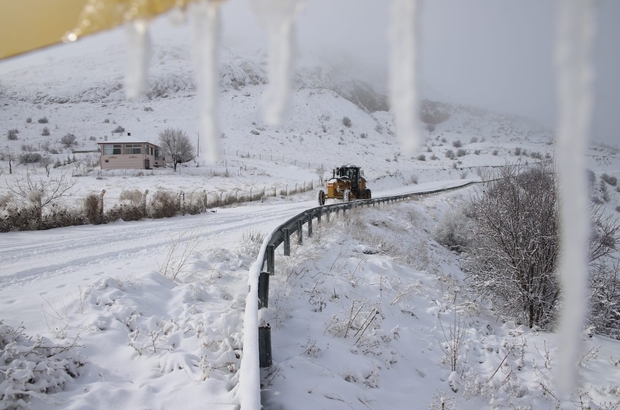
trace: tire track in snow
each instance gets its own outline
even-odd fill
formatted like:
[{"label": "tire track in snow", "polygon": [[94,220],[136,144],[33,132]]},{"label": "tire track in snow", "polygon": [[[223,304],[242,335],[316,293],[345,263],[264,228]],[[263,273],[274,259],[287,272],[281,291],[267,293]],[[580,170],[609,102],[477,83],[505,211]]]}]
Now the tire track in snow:
[{"label": "tire track in snow", "polygon": [[[105,265],[113,261],[132,260],[138,255],[165,255],[171,243],[171,237],[177,237],[185,232],[191,231],[208,243],[222,244],[240,239],[243,232],[254,227],[269,225],[273,228],[283,221],[309,207],[309,203],[296,203],[281,205],[222,209],[218,214],[211,213],[160,220],[150,220],[107,225],[60,228],[48,231],[7,233],[0,237],[0,257],[3,267],[0,273],[0,285],[4,288],[14,285],[22,285],[38,279],[59,276],[78,271],[85,266],[94,264]],[[182,238],[181,243],[189,241],[191,237]]]}]

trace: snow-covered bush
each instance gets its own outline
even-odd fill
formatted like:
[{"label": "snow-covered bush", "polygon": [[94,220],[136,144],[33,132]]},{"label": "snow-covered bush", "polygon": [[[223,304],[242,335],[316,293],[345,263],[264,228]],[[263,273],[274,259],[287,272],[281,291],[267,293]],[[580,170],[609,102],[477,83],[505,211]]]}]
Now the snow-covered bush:
[{"label": "snow-covered bush", "polygon": [[119,198],[120,201],[127,201],[133,204],[134,205],[140,205],[140,204],[142,200],[142,192],[136,189],[130,189],[128,190],[123,190],[120,195]]},{"label": "snow-covered bush", "polygon": [[17,409],[27,407],[28,400],[32,397],[38,397],[63,390],[68,382],[79,375],[79,368],[85,363],[80,355],[75,341],[69,344],[59,345],[44,337],[40,336],[33,337],[25,335],[23,327],[14,328],[4,324],[0,319],[0,409]]},{"label": "snow-covered bush", "polygon": [[347,127],[351,127],[352,123],[351,119],[350,118],[345,116],[342,120],[343,125],[345,125]]},{"label": "snow-covered bush", "polygon": [[171,217],[177,214],[180,210],[178,196],[173,193],[168,191],[159,190],[153,194],[150,202],[149,211],[149,215],[154,218],[158,218]]},{"label": "snow-covered bush", "polygon": [[102,205],[103,207],[102,197],[97,194],[89,194],[84,201],[84,213],[89,222],[93,224],[99,224],[103,223],[103,212]]},{"label": "snow-covered bush", "polygon": [[617,178],[606,173],[604,173],[601,175],[601,179],[605,182],[610,185],[615,186],[617,185]]},{"label": "snow-covered bush", "polygon": [[446,247],[452,251],[459,253],[463,252],[467,248],[471,241],[471,233],[472,229],[471,222],[467,216],[461,211],[454,211],[446,214],[440,222],[434,232],[434,237],[437,242]]},{"label": "snow-covered bush", "polygon": [[187,213],[191,215],[199,214],[205,212],[206,208],[206,192],[190,192],[192,193],[185,194],[182,211],[183,213]]},{"label": "snow-covered bush", "polygon": [[76,138],[74,134],[68,133],[62,137],[60,141],[63,145],[64,147],[69,148],[72,146],[77,144]]},{"label": "snow-covered bush", "polygon": [[7,135],[7,139],[10,140],[17,140],[18,138],[17,133],[18,135],[18,130],[14,129],[12,129],[8,131]]},{"label": "snow-covered bush", "polygon": [[[476,292],[493,300],[497,312],[527,326],[551,329],[555,322],[561,294],[555,270],[560,251],[558,217],[559,209],[557,187],[554,174],[542,165],[527,170],[512,166],[502,167],[501,179],[487,184],[473,200],[473,218],[475,222],[466,270],[469,282]],[[603,218],[601,211],[593,210],[591,217],[593,229],[589,252],[590,263],[600,262],[615,249],[619,227],[616,220]]]}]

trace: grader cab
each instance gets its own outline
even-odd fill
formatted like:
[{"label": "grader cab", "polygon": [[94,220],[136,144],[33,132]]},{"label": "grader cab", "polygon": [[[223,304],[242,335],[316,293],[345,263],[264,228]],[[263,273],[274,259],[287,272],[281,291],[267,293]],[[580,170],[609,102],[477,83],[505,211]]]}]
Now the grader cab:
[{"label": "grader cab", "polygon": [[324,205],[327,199],[333,199],[342,200],[346,202],[358,199],[371,199],[371,190],[366,188],[366,180],[360,167],[353,165],[344,165],[333,169],[332,176],[327,183],[327,193],[322,189],[318,191],[317,198],[320,206]]}]

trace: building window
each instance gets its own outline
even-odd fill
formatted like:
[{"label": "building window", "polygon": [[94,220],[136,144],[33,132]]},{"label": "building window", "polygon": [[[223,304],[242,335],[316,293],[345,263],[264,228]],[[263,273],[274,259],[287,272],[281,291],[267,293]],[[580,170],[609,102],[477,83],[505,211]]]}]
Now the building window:
[{"label": "building window", "polygon": [[141,154],[142,150],[141,151],[142,146],[139,144],[126,144],[125,147],[125,154]]},{"label": "building window", "polygon": [[153,156],[153,147],[150,147],[150,155]]},{"label": "building window", "polygon": [[117,145],[107,144],[105,145],[104,146],[104,155],[120,155],[121,153],[121,145]]}]

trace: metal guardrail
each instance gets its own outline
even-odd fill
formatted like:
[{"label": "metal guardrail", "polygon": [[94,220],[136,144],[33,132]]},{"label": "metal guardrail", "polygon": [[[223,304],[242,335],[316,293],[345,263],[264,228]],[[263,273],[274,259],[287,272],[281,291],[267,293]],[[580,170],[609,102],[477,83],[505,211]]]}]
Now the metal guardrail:
[{"label": "metal guardrail", "polygon": [[[320,224],[324,216],[328,222],[332,213],[338,215],[357,208],[375,206],[385,203],[389,204],[407,199],[464,188],[477,182],[472,181],[456,187],[445,188],[413,193],[340,203],[321,206],[309,209],[289,219],[274,230],[265,248],[262,258],[263,262],[258,285],[258,309],[268,308],[269,298],[269,277],[275,273],[275,250],[283,243],[283,256],[290,256],[291,236],[297,233],[296,238],[297,243],[301,245],[303,241],[303,226],[306,225],[308,238],[312,236],[314,219]],[[272,363],[270,325],[259,326],[259,359],[261,368],[270,367]]]}]

